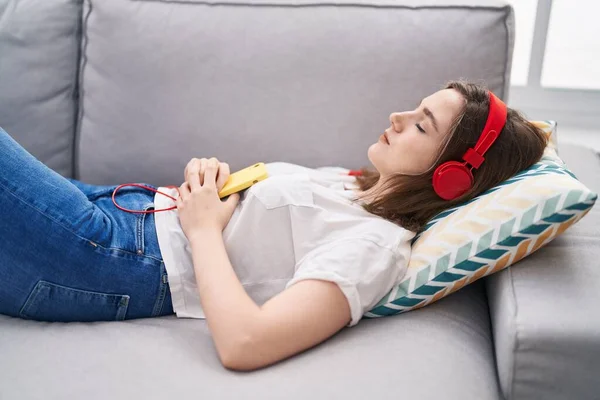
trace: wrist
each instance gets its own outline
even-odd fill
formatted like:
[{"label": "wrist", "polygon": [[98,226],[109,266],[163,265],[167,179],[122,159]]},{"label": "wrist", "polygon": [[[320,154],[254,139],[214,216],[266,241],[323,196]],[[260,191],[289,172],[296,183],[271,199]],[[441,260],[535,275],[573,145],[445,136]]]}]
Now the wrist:
[{"label": "wrist", "polygon": [[222,238],[222,230],[215,226],[208,226],[206,227],[198,228],[191,234],[188,240],[191,244],[205,242],[217,236]]}]

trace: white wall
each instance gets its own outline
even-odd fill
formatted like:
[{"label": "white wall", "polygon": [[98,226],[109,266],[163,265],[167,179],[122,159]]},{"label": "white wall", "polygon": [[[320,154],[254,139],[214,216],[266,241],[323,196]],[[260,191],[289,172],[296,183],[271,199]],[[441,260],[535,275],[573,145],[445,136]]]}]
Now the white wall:
[{"label": "white wall", "polygon": [[506,0],[515,8],[516,35],[508,105],[522,111],[531,119],[550,119],[558,121],[559,142],[574,142],[592,147],[600,151],[600,22],[597,17],[600,13],[600,2],[593,0]]}]

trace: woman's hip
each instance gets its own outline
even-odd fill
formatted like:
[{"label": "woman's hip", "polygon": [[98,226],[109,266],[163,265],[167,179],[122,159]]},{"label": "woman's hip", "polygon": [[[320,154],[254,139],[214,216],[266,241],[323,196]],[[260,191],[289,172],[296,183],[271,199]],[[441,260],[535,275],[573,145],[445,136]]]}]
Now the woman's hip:
[{"label": "woman's hip", "polygon": [[[169,290],[152,214],[132,214],[118,209],[112,202],[112,192],[116,186],[97,186],[69,181],[40,162],[0,128],[0,307],[0,313],[27,318],[54,321],[84,321],[128,319],[168,314],[172,313]],[[119,204],[131,209],[152,209],[153,192],[139,188],[125,187],[116,196]]]},{"label": "woman's hip", "polygon": [[34,320],[72,322],[109,321],[159,316],[173,313],[166,271],[162,261],[154,258],[107,247],[57,229],[47,236],[36,235],[4,238],[0,243],[0,252],[2,259],[0,266],[0,313],[17,317]]},{"label": "woman's hip", "polygon": [[[173,313],[167,275],[160,251],[153,214],[135,214],[119,210],[112,202],[112,190],[106,188],[91,201],[93,211],[78,224],[65,225],[63,220],[55,218],[56,212],[50,213],[31,204],[24,204],[20,198],[4,192],[2,203],[6,210],[16,210],[4,213],[0,226],[0,313],[17,317],[45,321],[108,321],[159,316]],[[152,197],[145,192],[124,190],[117,193],[117,204],[129,209],[153,209]],[[43,197],[37,199],[38,204],[45,204]]]},{"label": "woman's hip", "polygon": [[[160,249],[156,229],[154,213],[133,213],[118,209],[111,197],[117,185],[105,189],[88,196],[92,202],[110,221],[110,235],[104,236],[108,239],[100,243],[104,248],[119,252],[129,253],[159,261],[163,259]],[[115,201],[120,207],[131,210],[146,211],[151,211],[155,209],[153,192],[137,187],[124,187],[119,190],[115,196]],[[155,188],[151,184],[146,185]]]}]

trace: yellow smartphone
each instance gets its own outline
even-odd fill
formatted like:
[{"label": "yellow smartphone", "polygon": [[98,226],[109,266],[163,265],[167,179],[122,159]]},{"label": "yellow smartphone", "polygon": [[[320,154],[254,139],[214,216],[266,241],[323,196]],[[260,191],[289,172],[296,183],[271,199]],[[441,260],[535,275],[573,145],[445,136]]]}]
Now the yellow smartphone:
[{"label": "yellow smartphone", "polygon": [[219,197],[222,198],[245,189],[267,178],[268,174],[265,164],[262,161],[253,165],[238,171],[230,175],[228,179],[219,193]]}]

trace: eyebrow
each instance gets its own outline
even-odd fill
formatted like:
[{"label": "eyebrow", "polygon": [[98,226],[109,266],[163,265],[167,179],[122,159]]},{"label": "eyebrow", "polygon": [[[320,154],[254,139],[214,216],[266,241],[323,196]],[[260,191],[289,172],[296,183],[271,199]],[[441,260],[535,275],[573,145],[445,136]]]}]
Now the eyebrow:
[{"label": "eyebrow", "polygon": [[[439,133],[439,129],[438,126],[437,121],[434,116],[430,109],[429,109],[426,107],[425,106],[423,112],[424,110],[425,115],[431,119],[433,125],[435,130]],[[422,99],[419,105],[422,104],[422,103],[424,99]]]}]

